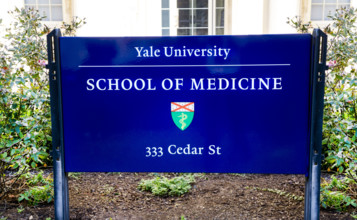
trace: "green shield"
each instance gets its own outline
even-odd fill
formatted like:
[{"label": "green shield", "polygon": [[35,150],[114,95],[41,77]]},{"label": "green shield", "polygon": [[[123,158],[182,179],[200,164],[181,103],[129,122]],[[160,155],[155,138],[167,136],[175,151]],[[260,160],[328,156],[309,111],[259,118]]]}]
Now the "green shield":
[{"label": "green shield", "polygon": [[183,131],[184,130],[190,125],[193,119],[194,113],[194,103],[192,102],[172,102],[171,105],[171,115],[174,122],[177,127]]},{"label": "green shield", "polygon": [[183,131],[184,130],[190,125],[193,119],[194,113],[195,112],[171,112],[172,118],[176,126]]}]

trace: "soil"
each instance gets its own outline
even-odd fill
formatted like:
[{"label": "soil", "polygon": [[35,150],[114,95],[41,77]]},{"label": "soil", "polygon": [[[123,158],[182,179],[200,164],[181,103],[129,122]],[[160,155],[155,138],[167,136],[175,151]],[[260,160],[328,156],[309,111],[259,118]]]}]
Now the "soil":
[{"label": "soil", "polygon": [[[161,197],[155,196],[148,192],[142,192],[136,188],[141,179],[153,178],[153,174],[141,173],[83,173],[70,176],[69,182],[70,219],[304,219],[304,200],[303,202],[305,177],[301,175],[223,174],[203,174],[198,177],[190,192],[180,197]],[[23,203],[24,210],[19,213],[18,209],[20,204],[14,201],[0,202],[0,217],[7,217],[7,219],[39,219],[54,218],[54,203],[35,206],[27,206]],[[348,213],[339,213],[335,211],[321,210],[320,219],[352,219]],[[171,176],[176,174],[160,174],[162,175]]]}]

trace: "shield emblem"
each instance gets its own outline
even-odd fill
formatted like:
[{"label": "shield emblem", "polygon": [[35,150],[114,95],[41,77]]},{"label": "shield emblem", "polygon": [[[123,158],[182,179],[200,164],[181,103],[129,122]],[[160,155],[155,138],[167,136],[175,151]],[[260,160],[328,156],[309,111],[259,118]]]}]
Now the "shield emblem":
[{"label": "shield emblem", "polygon": [[194,113],[194,102],[171,102],[171,112],[172,118],[176,126],[183,131],[184,130],[190,125],[193,119]]}]

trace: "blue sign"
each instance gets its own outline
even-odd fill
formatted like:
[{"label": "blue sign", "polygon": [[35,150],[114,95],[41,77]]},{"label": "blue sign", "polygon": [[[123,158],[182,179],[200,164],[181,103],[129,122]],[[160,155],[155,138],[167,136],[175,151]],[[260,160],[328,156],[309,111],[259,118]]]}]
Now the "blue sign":
[{"label": "blue sign", "polygon": [[63,129],[66,172],[98,171],[103,172],[216,172],[308,174],[310,130],[310,91],[311,35],[306,34],[293,35],[158,37],[90,38],[84,37],[63,37],[59,38],[60,50],[63,115]]}]

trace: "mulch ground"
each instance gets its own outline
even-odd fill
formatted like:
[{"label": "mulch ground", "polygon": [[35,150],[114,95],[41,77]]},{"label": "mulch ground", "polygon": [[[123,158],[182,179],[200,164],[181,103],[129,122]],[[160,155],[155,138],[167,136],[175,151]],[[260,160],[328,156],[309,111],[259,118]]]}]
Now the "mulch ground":
[{"label": "mulch ground", "polygon": [[[80,173],[69,178],[70,214],[70,219],[202,219],[304,219],[304,201],[298,198],[304,196],[305,176],[299,175],[225,174],[203,174],[198,177],[190,192],[180,197],[159,197],[136,189],[141,179],[153,178],[151,174],[143,173]],[[39,219],[54,218],[54,208],[53,203],[34,207],[24,205],[24,211],[18,212],[19,203],[12,201],[6,203],[1,200],[0,209],[0,217],[7,217],[7,219]],[[347,213],[339,213],[335,211],[321,210],[320,219],[354,219]],[[174,174],[163,174],[172,176]]]}]

